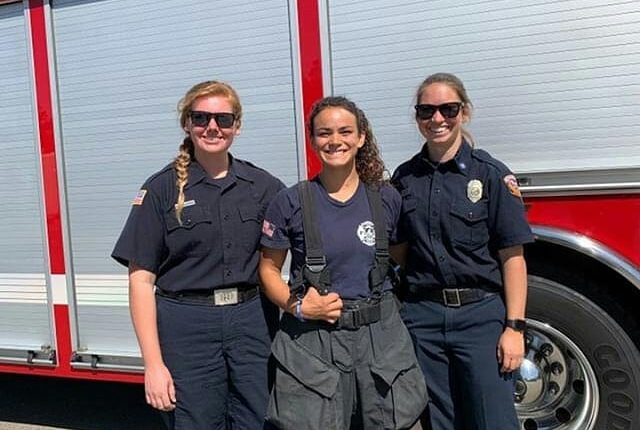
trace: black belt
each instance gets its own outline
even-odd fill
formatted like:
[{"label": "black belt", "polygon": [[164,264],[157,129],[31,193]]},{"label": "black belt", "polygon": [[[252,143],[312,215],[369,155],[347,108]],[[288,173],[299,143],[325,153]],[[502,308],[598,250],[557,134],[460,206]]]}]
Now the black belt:
[{"label": "black belt", "polygon": [[408,300],[415,299],[422,299],[439,303],[449,307],[458,307],[479,301],[489,296],[495,295],[497,293],[480,288],[463,288],[459,289],[453,288],[438,289],[424,288],[417,288],[411,290],[409,293]]},{"label": "black belt", "polygon": [[169,291],[157,288],[155,293],[160,296],[174,299],[180,301],[199,304],[206,304],[214,306],[221,306],[232,305],[242,303],[250,300],[254,297],[259,294],[259,286],[248,284],[242,284],[234,287],[200,290]]},{"label": "black belt", "polygon": [[381,298],[373,299],[367,299],[357,300],[350,303],[347,300],[338,320],[335,324],[337,328],[354,330],[366,325],[379,321],[381,318]]}]

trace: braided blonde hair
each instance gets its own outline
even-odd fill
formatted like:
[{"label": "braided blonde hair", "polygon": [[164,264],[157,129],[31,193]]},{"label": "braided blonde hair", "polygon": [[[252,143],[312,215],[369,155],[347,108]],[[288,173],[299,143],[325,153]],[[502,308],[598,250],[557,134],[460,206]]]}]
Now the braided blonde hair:
[{"label": "braided blonde hair", "polygon": [[185,138],[179,148],[179,152],[174,161],[174,168],[176,172],[176,186],[178,189],[178,196],[176,204],[176,216],[179,223],[182,224],[181,216],[184,208],[185,199],[184,188],[188,182],[188,170],[191,160],[195,158],[194,151],[194,145],[189,134],[189,117],[192,107],[197,100],[203,97],[219,96],[227,98],[231,105],[236,118],[236,126],[240,127],[242,116],[242,108],[239,97],[235,90],[227,83],[212,80],[199,83],[190,88],[182,99],[178,103],[177,107],[179,114],[180,124],[186,134]]}]

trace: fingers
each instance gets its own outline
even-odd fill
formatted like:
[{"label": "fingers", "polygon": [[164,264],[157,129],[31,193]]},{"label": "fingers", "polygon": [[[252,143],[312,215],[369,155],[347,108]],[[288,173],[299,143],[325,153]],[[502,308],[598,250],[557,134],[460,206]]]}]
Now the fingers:
[{"label": "fingers", "polygon": [[145,394],[146,402],[151,406],[156,409],[164,411],[170,411],[175,409],[176,399],[175,387],[171,376],[167,368],[163,366],[157,367],[158,366],[145,369]]},{"label": "fingers", "polygon": [[168,392],[163,393],[149,393],[146,395],[147,403],[154,408],[163,411],[170,411],[175,409],[175,394],[173,401]]},{"label": "fingers", "polygon": [[505,373],[512,372],[516,370],[520,367],[522,363],[524,358],[522,355],[512,354],[505,354],[504,359],[499,361],[501,364],[501,372]]}]

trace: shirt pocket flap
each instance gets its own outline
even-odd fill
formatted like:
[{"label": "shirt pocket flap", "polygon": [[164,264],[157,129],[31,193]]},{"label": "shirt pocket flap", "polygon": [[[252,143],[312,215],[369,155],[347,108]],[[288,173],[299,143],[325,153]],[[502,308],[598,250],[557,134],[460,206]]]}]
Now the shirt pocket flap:
[{"label": "shirt pocket flap", "polygon": [[450,213],[454,216],[468,223],[475,223],[479,221],[484,220],[488,218],[488,212],[486,204],[476,203],[478,204],[467,204],[455,203],[451,208]]},{"label": "shirt pocket flap", "polygon": [[165,214],[165,223],[169,232],[179,228],[192,229],[195,225],[206,222],[207,223],[211,223],[211,217],[208,211],[201,206],[188,206],[183,209],[181,217],[182,221],[182,224],[179,223],[176,214],[175,209],[173,209],[169,212]]},{"label": "shirt pocket flap", "polygon": [[272,347],[272,352],[275,359],[300,383],[311,390],[326,398],[332,398],[336,391],[339,379],[338,371],[306,349],[295,340],[290,338],[288,334],[280,332],[274,341]]},{"label": "shirt pocket flap", "polygon": [[401,191],[402,203],[402,211],[406,213],[410,212],[415,210],[417,206],[417,200],[414,195],[410,194],[410,192],[406,189],[402,189]]},{"label": "shirt pocket flap", "polygon": [[259,221],[259,207],[256,205],[239,205],[238,208],[241,220],[245,222],[250,220]]}]

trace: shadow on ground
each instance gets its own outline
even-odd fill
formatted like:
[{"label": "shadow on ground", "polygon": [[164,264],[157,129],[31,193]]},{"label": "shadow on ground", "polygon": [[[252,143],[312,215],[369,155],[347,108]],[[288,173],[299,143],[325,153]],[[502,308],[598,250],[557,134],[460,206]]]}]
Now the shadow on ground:
[{"label": "shadow on ground", "polygon": [[158,415],[144,402],[144,387],[140,384],[130,384],[90,381],[4,374],[0,374],[0,422],[20,423],[54,427],[72,430],[156,430],[164,428]]}]

